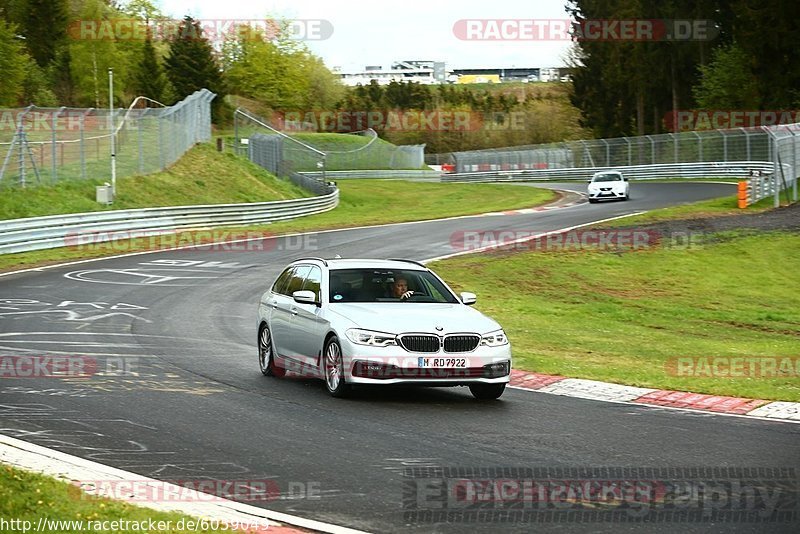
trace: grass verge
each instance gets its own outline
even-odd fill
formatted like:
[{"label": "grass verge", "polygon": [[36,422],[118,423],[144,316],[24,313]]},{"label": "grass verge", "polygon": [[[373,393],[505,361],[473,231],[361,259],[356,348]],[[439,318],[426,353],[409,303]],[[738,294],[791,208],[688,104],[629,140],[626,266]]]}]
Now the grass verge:
[{"label": "grass verge", "polygon": [[[522,186],[494,184],[450,184],[411,182],[392,180],[354,180],[340,182],[340,206],[330,212],[278,223],[248,228],[267,232],[272,235],[319,230],[422,220],[536,206],[548,202],[557,196],[552,191]],[[10,270],[58,262],[148,250],[148,244],[120,241],[111,246],[80,246],[13,254],[0,255],[0,270]],[[191,233],[183,233],[176,238],[182,244],[195,243]],[[229,232],[235,232],[243,228],[230,228]]]},{"label": "grass verge", "polygon": [[309,193],[285,180],[280,180],[253,163],[229,153],[219,153],[209,144],[201,144],[192,149],[174,165],[165,171],[147,175],[117,179],[117,197],[113,206],[100,205],[95,200],[95,187],[106,182],[108,178],[80,180],[65,180],[50,186],[36,186],[23,189],[13,187],[5,188],[0,196],[0,219],[8,219],[72,213],[165,206],[255,202],[306,197]]},{"label": "grass verge", "polygon": [[776,232],[756,235],[728,232],[712,236],[715,241],[685,249],[665,248],[623,252],[585,251],[497,253],[454,258],[433,263],[432,268],[449,281],[456,281],[454,289],[473,291],[486,296],[477,306],[503,324],[513,345],[516,369],[648,387],[777,400],[800,401],[800,383],[796,359],[794,371],[771,377],[718,378],[679,376],[672,368],[678,358],[748,357],[799,358],[800,337],[800,297],[795,283],[781,267],[796,262],[800,248],[800,235]]},{"label": "grass verge", "polygon": [[[149,527],[151,521],[156,525],[170,528],[158,528],[157,532],[176,534],[195,532],[232,532],[226,525],[216,529],[204,528],[199,519],[176,513],[162,512],[104,498],[95,497],[84,493],[76,486],[50,477],[21,470],[0,464],[0,515],[11,527],[10,531],[33,531],[38,525],[41,517],[49,522],[41,525],[44,532],[72,533],[89,531],[122,533],[152,531]],[[198,529],[188,528],[191,521],[198,525]],[[116,526],[125,528],[113,528],[112,522],[118,522]]]},{"label": "grass verge", "polygon": [[763,212],[773,209],[773,198],[763,199],[743,210],[738,208],[736,196],[724,197],[677,206],[652,210],[642,214],[610,221],[597,226],[600,227],[616,227],[647,224],[660,222],[668,220],[698,218],[716,217],[732,215],[739,215]]}]

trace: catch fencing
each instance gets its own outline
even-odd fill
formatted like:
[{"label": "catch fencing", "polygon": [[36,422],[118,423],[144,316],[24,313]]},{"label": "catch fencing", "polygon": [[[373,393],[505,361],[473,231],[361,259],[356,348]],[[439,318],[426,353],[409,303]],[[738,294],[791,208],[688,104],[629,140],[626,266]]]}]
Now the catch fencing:
[{"label": "catch fencing", "polygon": [[51,184],[64,180],[111,177],[112,136],[114,137],[117,178],[154,172],[164,169],[176,161],[196,143],[211,140],[211,102],[216,95],[204,88],[172,106],[154,108],[136,107],[149,100],[140,97],[127,109],[67,108],[40,108],[35,106],[19,109],[0,109],[0,186],[25,186],[41,184]]},{"label": "catch fencing", "polygon": [[[785,192],[788,201],[798,201],[797,187],[800,153],[800,124],[746,129],[697,131],[608,139],[569,141],[558,143],[452,153],[448,155],[437,155],[436,160],[454,164],[454,174],[444,176],[443,180],[452,181],[460,180],[481,181],[481,175],[488,180],[507,179],[584,179],[601,170],[613,169],[620,170],[636,179],[661,178],[702,178],[717,177],[746,178],[756,172],[771,173],[772,188],[759,187],[759,191],[770,190],[778,206],[780,192]],[[753,195],[753,203],[759,199]]]},{"label": "catch fencing", "polygon": [[348,135],[338,134],[301,133],[289,135],[272,126],[270,121],[239,107],[234,114],[234,146],[237,152],[246,154],[254,161],[280,176],[287,176],[293,173],[321,172],[344,170],[386,170],[419,169],[424,167],[424,145],[411,145],[397,146],[380,139],[375,131],[370,129]]}]

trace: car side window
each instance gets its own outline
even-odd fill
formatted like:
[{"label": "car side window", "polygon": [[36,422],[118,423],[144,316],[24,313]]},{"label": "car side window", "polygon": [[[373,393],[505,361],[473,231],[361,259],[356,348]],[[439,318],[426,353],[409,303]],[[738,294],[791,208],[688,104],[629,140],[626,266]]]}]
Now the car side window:
[{"label": "car side window", "polygon": [[315,294],[318,302],[321,299],[320,290],[322,276],[321,269],[315,266],[312,266],[306,277],[301,290],[313,291]]},{"label": "car side window", "polygon": [[286,290],[282,293],[291,297],[295,291],[299,291],[303,289],[303,283],[312,266],[306,265],[301,265],[295,267],[288,282]]},{"label": "car side window", "polygon": [[275,293],[280,294],[286,294],[284,290],[286,289],[288,281],[294,268],[295,267],[289,267],[282,272],[273,285],[271,290]]}]

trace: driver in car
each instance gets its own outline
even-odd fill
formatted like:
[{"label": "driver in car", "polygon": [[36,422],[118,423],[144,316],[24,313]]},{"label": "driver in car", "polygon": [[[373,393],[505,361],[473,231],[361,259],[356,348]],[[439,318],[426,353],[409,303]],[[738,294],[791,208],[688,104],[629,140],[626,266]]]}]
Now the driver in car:
[{"label": "driver in car", "polygon": [[392,297],[398,298],[402,300],[410,298],[415,292],[408,290],[408,284],[406,278],[399,277],[395,279],[391,287]]}]

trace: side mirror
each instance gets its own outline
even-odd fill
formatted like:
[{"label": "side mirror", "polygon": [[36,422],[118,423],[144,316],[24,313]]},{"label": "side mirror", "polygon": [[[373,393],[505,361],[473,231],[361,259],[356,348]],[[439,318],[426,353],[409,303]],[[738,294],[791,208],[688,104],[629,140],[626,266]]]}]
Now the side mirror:
[{"label": "side mirror", "polygon": [[303,304],[311,304],[315,305],[318,304],[315,292],[311,291],[303,290],[293,292],[292,296],[295,302]]},{"label": "side mirror", "polygon": [[475,294],[470,292],[461,292],[460,295],[461,300],[463,304],[468,305],[472,305],[476,303],[477,298]]}]

